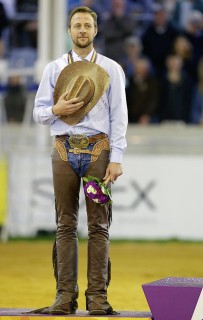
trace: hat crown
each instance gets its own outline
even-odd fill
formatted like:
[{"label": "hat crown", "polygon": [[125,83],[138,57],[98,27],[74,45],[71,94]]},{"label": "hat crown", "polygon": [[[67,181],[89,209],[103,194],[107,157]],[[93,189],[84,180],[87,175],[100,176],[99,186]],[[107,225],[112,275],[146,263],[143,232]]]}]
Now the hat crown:
[{"label": "hat crown", "polygon": [[65,97],[66,100],[69,100],[77,97],[78,99],[79,97],[79,102],[83,101],[85,106],[90,100],[91,100],[94,94],[95,88],[94,83],[91,78],[85,75],[83,75],[81,74],[74,77],[73,78],[69,83],[67,87],[68,94]]}]

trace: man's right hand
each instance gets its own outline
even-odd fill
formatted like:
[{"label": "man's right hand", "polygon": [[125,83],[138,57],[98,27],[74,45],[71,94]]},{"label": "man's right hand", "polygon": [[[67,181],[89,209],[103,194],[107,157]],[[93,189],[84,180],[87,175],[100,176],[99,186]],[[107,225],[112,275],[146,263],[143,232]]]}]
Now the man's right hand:
[{"label": "man's right hand", "polygon": [[84,102],[78,102],[79,98],[75,98],[68,100],[65,99],[66,95],[67,97],[68,92],[67,91],[63,93],[56,104],[52,107],[52,111],[54,115],[59,116],[66,115],[70,115],[74,113],[80,109],[84,104]]}]

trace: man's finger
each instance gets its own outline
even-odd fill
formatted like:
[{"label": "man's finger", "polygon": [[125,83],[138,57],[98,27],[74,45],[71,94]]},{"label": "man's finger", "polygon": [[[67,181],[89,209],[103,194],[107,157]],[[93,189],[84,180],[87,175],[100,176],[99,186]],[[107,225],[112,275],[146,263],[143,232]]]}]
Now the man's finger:
[{"label": "man's finger", "polygon": [[65,99],[66,95],[68,95],[69,91],[65,91],[60,97],[59,99]]},{"label": "man's finger", "polygon": [[82,102],[78,102],[80,103],[69,105],[68,104],[66,111],[65,109],[65,114],[67,115],[72,114],[79,110],[83,105],[84,103]]},{"label": "man's finger", "polygon": [[76,109],[77,109],[81,108],[84,104],[84,102],[79,102],[77,103],[71,104],[71,108],[75,110]]},{"label": "man's finger", "polygon": [[[79,99],[78,97],[74,98],[73,98],[67,101],[71,104],[76,104],[77,103]],[[85,103],[82,101],[78,102],[80,103]]]},{"label": "man's finger", "polygon": [[82,107],[84,104],[84,102],[80,102],[76,103],[72,104],[74,103],[70,104],[70,102],[66,102],[65,105],[67,108],[67,110],[75,110]]}]

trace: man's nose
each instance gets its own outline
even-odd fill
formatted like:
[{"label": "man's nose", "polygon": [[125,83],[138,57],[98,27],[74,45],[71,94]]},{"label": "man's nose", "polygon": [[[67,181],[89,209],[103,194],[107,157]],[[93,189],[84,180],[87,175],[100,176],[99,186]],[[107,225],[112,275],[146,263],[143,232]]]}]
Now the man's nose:
[{"label": "man's nose", "polygon": [[85,33],[86,31],[84,26],[82,26],[80,30],[81,33]]}]

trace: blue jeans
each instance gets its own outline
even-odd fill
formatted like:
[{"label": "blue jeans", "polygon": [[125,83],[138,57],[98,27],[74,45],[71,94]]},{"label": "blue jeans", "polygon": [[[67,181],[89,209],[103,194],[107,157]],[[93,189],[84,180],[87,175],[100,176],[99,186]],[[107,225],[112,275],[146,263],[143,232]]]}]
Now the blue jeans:
[{"label": "blue jeans", "polygon": [[[73,152],[69,152],[69,149],[72,149],[68,141],[69,140],[66,140],[65,145],[67,151],[68,161],[71,166],[78,176],[82,177],[86,174],[85,173],[89,167],[91,159],[91,154],[87,154],[83,153],[75,154]],[[89,144],[86,150],[92,150],[96,142],[95,143]]]}]

